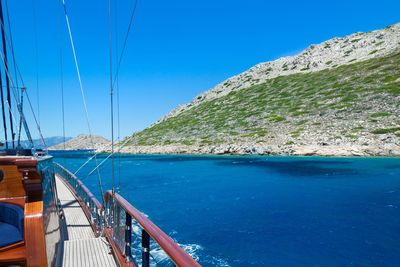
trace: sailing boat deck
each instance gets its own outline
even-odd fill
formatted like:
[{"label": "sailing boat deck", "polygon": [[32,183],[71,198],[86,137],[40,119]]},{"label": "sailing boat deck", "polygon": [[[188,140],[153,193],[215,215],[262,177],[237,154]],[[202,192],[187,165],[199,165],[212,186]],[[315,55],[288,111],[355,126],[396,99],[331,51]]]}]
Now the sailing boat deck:
[{"label": "sailing boat deck", "polygon": [[56,265],[59,266],[71,267],[88,266],[117,266],[111,251],[109,244],[105,238],[96,238],[91,226],[77,200],[58,175],[56,177],[57,193],[63,209],[65,219],[65,223],[63,231],[64,241],[61,247],[62,253],[62,257],[59,258]]}]

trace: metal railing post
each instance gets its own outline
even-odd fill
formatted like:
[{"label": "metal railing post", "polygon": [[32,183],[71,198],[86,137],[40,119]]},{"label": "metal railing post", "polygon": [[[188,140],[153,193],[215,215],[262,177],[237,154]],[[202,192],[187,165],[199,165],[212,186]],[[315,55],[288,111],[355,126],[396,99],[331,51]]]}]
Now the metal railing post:
[{"label": "metal railing post", "polygon": [[131,215],[126,212],[125,233],[125,251],[126,261],[129,262],[131,261],[132,252],[131,250],[131,246],[132,228],[132,220]]},{"label": "metal railing post", "polygon": [[150,237],[148,233],[144,230],[142,230],[142,267],[149,267],[150,265]]}]

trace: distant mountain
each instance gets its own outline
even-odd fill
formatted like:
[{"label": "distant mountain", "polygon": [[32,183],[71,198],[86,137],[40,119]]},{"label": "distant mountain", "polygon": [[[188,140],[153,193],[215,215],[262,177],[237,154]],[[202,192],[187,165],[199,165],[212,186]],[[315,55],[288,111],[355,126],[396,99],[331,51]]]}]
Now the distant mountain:
[{"label": "distant mountain", "polygon": [[[44,138],[45,142],[48,147],[56,145],[64,142],[64,137],[60,136],[52,136],[54,137],[50,137]],[[43,144],[41,139],[34,139],[33,142],[35,148],[44,148]],[[21,144],[24,148],[29,148],[31,145],[29,141],[27,140],[23,140],[22,139]],[[71,137],[65,137],[66,142],[67,141],[73,138]],[[8,142],[8,143],[9,148],[13,147],[12,146],[11,142]],[[15,144],[16,145],[17,145],[16,141]]]},{"label": "distant mountain", "polygon": [[224,81],[215,87],[194,98],[192,102],[178,107],[154,124],[142,131],[133,134],[123,152],[140,153],[201,153],[314,155],[400,155],[400,22],[381,30],[363,33],[355,33],[346,37],[334,38],[317,45],[312,45],[297,55],[259,64],[240,74]]},{"label": "distant mountain", "polygon": [[[90,136],[91,135],[81,134],[76,137],[71,139],[65,143],[65,149],[68,150],[88,150],[86,149],[93,150],[91,149],[98,150],[107,150],[110,146],[111,142],[102,136],[92,135],[91,139]],[[59,144],[49,147],[49,150],[63,150],[64,148],[64,143],[59,143]]]}]

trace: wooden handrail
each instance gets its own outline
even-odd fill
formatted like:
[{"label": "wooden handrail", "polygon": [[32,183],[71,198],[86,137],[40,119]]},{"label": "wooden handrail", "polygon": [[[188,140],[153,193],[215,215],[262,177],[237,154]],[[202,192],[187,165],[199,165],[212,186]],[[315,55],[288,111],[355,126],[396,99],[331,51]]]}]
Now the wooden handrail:
[{"label": "wooden handrail", "polygon": [[108,190],[105,195],[105,203],[107,203],[110,199],[114,198],[122,208],[138,222],[141,226],[158,244],[168,255],[174,263],[178,266],[199,266],[201,265],[197,262],[183,249],[169,236],[164,232],[150,220],[121,196],[117,193],[114,192],[114,196],[111,190]]}]

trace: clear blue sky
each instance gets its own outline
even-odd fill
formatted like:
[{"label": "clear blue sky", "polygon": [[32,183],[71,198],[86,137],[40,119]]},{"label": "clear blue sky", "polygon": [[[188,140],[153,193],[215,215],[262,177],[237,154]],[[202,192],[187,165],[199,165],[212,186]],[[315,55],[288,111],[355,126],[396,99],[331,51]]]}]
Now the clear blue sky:
[{"label": "clear blue sky", "polygon": [[[358,31],[368,31],[381,28],[400,21],[400,0],[361,1],[276,1],[254,0],[242,1],[214,0],[190,1],[186,0],[158,1],[141,0],[120,73],[120,83],[121,136],[127,135],[144,128],[178,105],[188,102],[196,95],[210,88],[227,78],[241,72],[258,63],[297,53],[312,43],[318,43],[336,36],[342,36]],[[9,1],[9,5],[16,57],[26,84],[35,107],[37,102],[36,84],[35,27],[38,40],[38,69],[40,104],[40,121],[45,136],[62,135],[60,84],[60,49],[63,49],[67,136],[88,132],[84,118],[84,113],[60,0],[27,0],[22,1]],[[107,0],[67,0],[68,8],[89,109],[89,115],[94,133],[109,137],[109,68],[107,12]],[[114,2],[114,12],[119,18],[114,20],[115,32],[114,50],[120,49],[133,1],[119,0]],[[30,114],[28,116],[33,135],[37,136]]]}]

